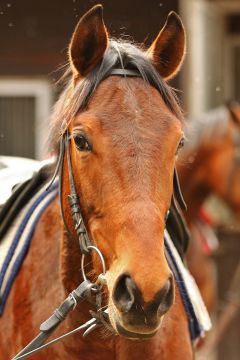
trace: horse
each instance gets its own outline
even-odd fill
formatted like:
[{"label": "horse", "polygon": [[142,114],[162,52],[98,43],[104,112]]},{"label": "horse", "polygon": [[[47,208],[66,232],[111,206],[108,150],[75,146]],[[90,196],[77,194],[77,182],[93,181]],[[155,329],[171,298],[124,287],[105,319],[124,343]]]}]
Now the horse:
[{"label": "horse", "polygon": [[[182,299],[166,258],[164,247],[164,235],[165,221],[173,194],[174,167],[178,151],[182,144],[184,122],[182,113],[174,93],[165,81],[176,75],[181,66],[185,51],[185,31],[179,16],[173,12],[169,14],[164,26],[148,50],[144,51],[135,45],[124,41],[110,39],[103,20],[102,5],[96,5],[81,17],[72,36],[69,47],[69,64],[66,77],[66,85],[54,109],[49,140],[51,150],[59,154],[60,172],[60,194],[49,203],[39,219],[32,237],[31,245],[11,290],[1,319],[0,352],[2,359],[9,359],[31,340],[39,325],[64,298],[84,280],[80,265],[90,267],[88,277],[95,280],[103,272],[104,303],[108,308],[110,328],[100,329],[83,338],[76,334],[36,355],[35,359],[132,359],[193,359],[193,348],[187,318]],[[71,312],[56,335],[73,328],[88,319],[92,305],[85,302]],[[82,242],[81,247],[87,260],[83,260],[79,247],[79,240],[84,233],[82,220],[75,222],[79,210],[79,201],[83,219],[91,244]],[[104,260],[106,272],[101,270]]]},{"label": "horse", "polygon": [[[194,236],[194,229],[199,217],[199,213],[205,201],[209,195],[214,194],[224,201],[235,213],[239,213],[240,209],[240,190],[239,186],[240,174],[240,106],[237,102],[230,102],[195,118],[188,121],[185,132],[187,140],[182,152],[180,154],[177,168],[178,168],[180,182],[184,197],[188,206],[188,210],[185,215],[188,224]],[[209,312],[213,314],[216,310],[217,295],[216,268],[213,258],[205,252],[201,243],[192,236],[187,257],[189,268],[197,283]]]}]

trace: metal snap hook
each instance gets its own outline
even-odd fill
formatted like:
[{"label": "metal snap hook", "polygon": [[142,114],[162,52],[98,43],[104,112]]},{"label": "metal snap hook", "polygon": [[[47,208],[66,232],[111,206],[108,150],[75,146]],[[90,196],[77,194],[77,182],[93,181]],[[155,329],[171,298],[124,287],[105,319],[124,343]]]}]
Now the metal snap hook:
[{"label": "metal snap hook", "polygon": [[[102,267],[102,273],[98,276],[104,277],[106,273],[106,267],[105,263],[104,258],[100,250],[96,247],[92,245],[90,245],[86,247],[88,248],[86,249],[94,250],[98,255],[100,259]],[[82,254],[81,263],[81,267],[82,275],[85,282],[87,279],[84,268],[85,254]],[[96,283],[97,285],[98,281],[98,279]]]}]

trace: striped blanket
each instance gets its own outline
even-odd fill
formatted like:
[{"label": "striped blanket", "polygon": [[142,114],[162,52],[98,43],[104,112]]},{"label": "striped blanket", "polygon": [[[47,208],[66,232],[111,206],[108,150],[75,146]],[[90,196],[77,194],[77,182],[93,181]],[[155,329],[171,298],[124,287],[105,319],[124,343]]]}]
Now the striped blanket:
[{"label": "striped blanket", "polygon": [[0,243],[0,316],[3,312],[4,308],[8,296],[16,276],[27,253],[35,227],[41,215],[45,209],[57,195],[58,191],[58,185],[55,184],[46,192],[45,187],[38,191],[35,195],[29,202],[27,206],[23,208],[17,217],[13,222],[7,233]]}]

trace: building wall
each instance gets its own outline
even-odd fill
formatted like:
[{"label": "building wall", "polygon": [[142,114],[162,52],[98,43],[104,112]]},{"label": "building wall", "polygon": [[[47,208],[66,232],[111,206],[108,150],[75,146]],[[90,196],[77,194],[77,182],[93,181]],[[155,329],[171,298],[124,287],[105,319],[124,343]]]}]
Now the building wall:
[{"label": "building wall", "polygon": [[[21,1],[0,3],[0,95],[2,99],[0,106],[6,110],[0,112],[0,154],[5,155],[15,155],[42,158],[44,154],[45,142],[48,130],[48,118],[52,102],[52,98],[56,96],[53,84],[59,75],[55,70],[65,64],[67,60],[67,47],[74,28],[81,15],[99,1],[85,0],[60,0],[42,1],[22,0]],[[117,1],[103,0],[105,21],[111,35],[115,37],[130,35],[130,40],[134,39],[138,43],[144,42],[149,45],[163,25],[170,10],[178,10],[178,0],[170,0],[166,1],[152,0],[147,2],[143,0],[125,0]],[[27,140],[31,138],[31,146],[26,146]],[[174,80],[174,86],[178,88],[178,80]],[[18,108],[12,109],[10,108],[18,103]],[[10,132],[9,128],[20,129]],[[21,138],[25,143],[21,147]],[[21,121],[25,124],[21,128]],[[8,90],[6,94],[6,82]],[[26,101],[30,97],[32,101]]]},{"label": "building wall", "polygon": [[239,95],[239,90],[237,90],[240,79],[237,74],[237,66],[239,57],[237,48],[240,48],[240,34],[236,25],[238,17],[236,17],[235,22],[232,26],[235,30],[234,36],[230,31],[231,26],[227,27],[227,24],[235,21],[231,18],[240,14],[240,0],[180,0],[180,10],[186,27],[188,44],[188,50],[181,82],[181,86],[183,90],[184,106],[189,116],[198,115],[203,112],[219,105],[230,99],[235,98]]},{"label": "building wall", "polygon": [[[23,0],[8,4],[6,3],[0,7],[0,20],[0,42],[1,46],[0,67],[0,75],[20,75],[24,74],[29,75],[46,75],[51,72],[62,62],[66,61],[67,46],[74,27],[81,15],[93,5],[100,2],[89,0],[53,0],[49,1],[45,0],[40,1]],[[102,0],[101,2],[104,6],[104,18],[111,35],[116,36],[127,34],[134,38],[135,41],[148,43],[156,36],[164,22],[167,15],[170,10],[178,10],[178,0],[152,0],[148,1],[140,0],[124,0],[118,1]]]}]

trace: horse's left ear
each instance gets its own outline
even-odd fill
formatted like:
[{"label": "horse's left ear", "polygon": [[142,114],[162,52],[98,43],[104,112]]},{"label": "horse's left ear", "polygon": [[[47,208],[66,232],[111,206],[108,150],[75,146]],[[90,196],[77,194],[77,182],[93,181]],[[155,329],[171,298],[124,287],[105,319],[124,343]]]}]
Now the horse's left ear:
[{"label": "horse's left ear", "polygon": [[168,16],[167,21],[149,49],[148,52],[155,66],[162,77],[167,80],[171,78],[179,71],[183,61],[185,53],[186,42],[185,31],[182,22],[180,18],[176,13],[172,11]]},{"label": "horse's left ear", "polygon": [[108,45],[108,35],[104,24],[103,17],[103,10],[102,5],[97,5],[92,8],[81,18],[76,27],[71,40],[69,48],[69,56],[70,62],[74,75],[82,77],[86,76],[102,59]]}]

